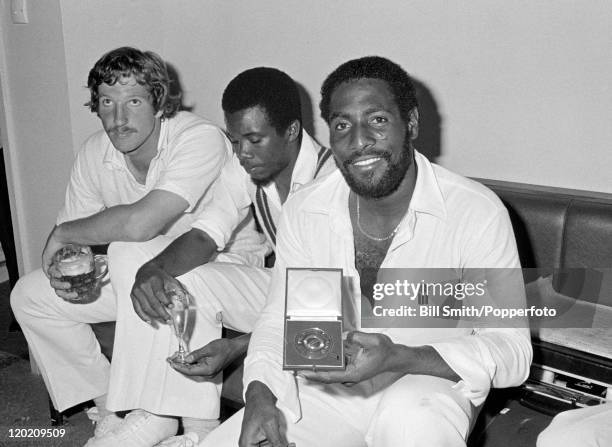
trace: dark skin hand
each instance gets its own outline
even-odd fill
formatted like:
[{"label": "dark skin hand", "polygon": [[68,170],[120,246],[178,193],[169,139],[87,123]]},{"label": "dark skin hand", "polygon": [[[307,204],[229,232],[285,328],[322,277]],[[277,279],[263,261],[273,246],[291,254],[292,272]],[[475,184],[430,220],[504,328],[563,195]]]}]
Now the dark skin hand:
[{"label": "dark skin hand", "polygon": [[167,309],[171,306],[171,301],[166,295],[165,291],[173,287],[181,288],[180,283],[173,277],[153,263],[150,262],[143,265],[138,271],[135,278],[135,283],[131,292],[131,297],[134,309],[137,315],[144,321],[157,329],[158,323],[167,324],[172,319]]},{"label": "dark skin hand", "polygon": [[159,323],[166,324],[170,321],[170,315],[167,309],[171,306],[171,301],[166,295],[166,291],[179,288],[180,284],[175,278],[195,268],[208,262],[217,249],[213,240],[204,232],[196,229],[192,229],[176,239],[165,249],[153,259],[143,265],[137,272],[131,294],[132,303],[135,311],[142,320],[157,328]]},{"label": "dark skin hand", "polygon": [[246,334],[232,339],[223,338],[212,341],[202,348],[192,351],[186,358],[186,364],[174,362],[172,358],[168,359],[170,366],[184,375],[196,381],[201,381],[208,380],[213,378],[226,367],[241,355],[246,352],[250,338],[250,334]]},{"label": "dark skin hand", "polygon": [[299,375],[311,381],[326,383],[341,383],[349,386],[374,377],[380,374],[389,373],[393,375],[395,380],[407,374],[425,374],[445,378],[457,382],[461,379],[446,363],[431,346],[410,347],[393,343],[389,337],[383,334],[375,333],[367,333],[354,331],[348,333],[344,344],[347,363],[345,370],[316,372],[310,371],[300,371]]},{"label": "dark skin hand", "polygon": [[285,423],[283,415],[276,406],[276,398],[269,388],[259,381],[253,381],[248,386],[246,394],[246,402],[239,443],[239,447],[247,447],[260,446],[263,441],[266,441],[266,445],[273,447],[286,447],[289,445],[283,430]]}]

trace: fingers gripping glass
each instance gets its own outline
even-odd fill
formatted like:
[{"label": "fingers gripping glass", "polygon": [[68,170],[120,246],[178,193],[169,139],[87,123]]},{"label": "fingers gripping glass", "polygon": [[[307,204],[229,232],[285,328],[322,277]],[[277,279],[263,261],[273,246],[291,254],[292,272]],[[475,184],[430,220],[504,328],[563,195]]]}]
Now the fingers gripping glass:
[{"label": "fingers gripping glass", "polygon": [[67,293],[75,293],[77,297],[63,297],[66,301],[83,304],[93,302],[99,297],[101,288],[103,281],[107,275],[108,271],[106,256],[102,255],[94,255],[89,247],[76,244],[68,244],[56,252],[53,258],[53,265],[60,275],[59,280],[70,284],[70,288],[64,290]]}]

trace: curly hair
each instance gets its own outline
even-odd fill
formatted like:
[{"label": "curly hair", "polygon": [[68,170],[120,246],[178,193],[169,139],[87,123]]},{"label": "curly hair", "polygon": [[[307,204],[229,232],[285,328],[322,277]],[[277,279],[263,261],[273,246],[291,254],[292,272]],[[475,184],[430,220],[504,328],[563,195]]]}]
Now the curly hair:
[{"label": "curly hair", "polygon": [[377,56],[370,56],[351,60],[341,65],[326,78],[321,87],[321,100],[319,105],[322,118],[329,124],[331,97],[337,87],[344,83],[367,78],[385,81],[388,85],[399,109],[401,117],[407,122],[409,118],[409,112],[418,105],[415,88],[408,73],[397,64],[385,58]]},{"label": "curly hair", "polygon": [[104,54],[95,64],[89,73],[87,85],[90,91],[90,101],[85,104],[92,112],[97,113],[99,96],[98,87],[103,83],[114,85],[118,80],[132,76],[141,85],[145,86],[151,95],[153,107],[157,111],[162,111],[162,117],[167,118],[174,116],[181,106],[181,94],[170,95],[170,81],[166,65],[159,55],[150,51],[143,51],[130,47],[121,47]]},{"label": "curly hair", "polygon": [[270,125],[279,133],[284,132],[295,119],[302,123],[301,106],[298,88],[292,78],[278,69],[266,67],[258,67],[244,71],[231,80],[224,92],[222,98],[222,108],[225,114],[229,114],[253,107],[258,106],[265,110]]}]

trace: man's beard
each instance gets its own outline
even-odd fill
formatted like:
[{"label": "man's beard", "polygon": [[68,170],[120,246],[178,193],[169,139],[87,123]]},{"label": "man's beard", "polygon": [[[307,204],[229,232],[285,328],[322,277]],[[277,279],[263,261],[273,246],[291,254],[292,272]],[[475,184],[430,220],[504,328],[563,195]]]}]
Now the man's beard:
[{"label": "man's beard", "polygon": [[[412,162],[410,146],[410,142],[408,138],[404,145],[404,150],[401,152],[399,160],[393,165],[391,161],[391,154],[387,153],[380,153],[376,151],[368,151],[356,154],[349,159],[340,164],[335,160],[338,167],[345,179],[351,190],[361,197],[368,199],[379,199],[388,196],[397,190],[402,182]],[[375,154],[387,161],[387,168],[376,184],[373,178],[374,172],[371,173],[363,180],[358,179],[350,173],[350,164],[357,158],[367,154]]]}]

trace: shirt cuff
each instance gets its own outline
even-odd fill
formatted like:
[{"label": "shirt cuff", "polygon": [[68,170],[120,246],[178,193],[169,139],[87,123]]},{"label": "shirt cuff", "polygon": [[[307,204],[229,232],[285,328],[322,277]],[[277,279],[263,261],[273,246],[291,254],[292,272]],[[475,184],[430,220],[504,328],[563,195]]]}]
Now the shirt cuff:
[{"label": "shirt cuff", "polygon": [[296,380],[292,373],[279,369],[279,365],[275,362],[260,358],[252,359],[246,358],[245,363],[243,381],[243,397],[246,402],[246,393],[249,383],[254,381],[258,381],[268,386],[277,399],[276,406],[287,415],[291,422],[295,423],[301,419],[301,411]]},{"label": "shirt cuff", "polygon": [[192,211],[195,207],[198,201],[198,199],[192,194],[187,193],[187,192],[175,185],[159,185],[155,186],[154,190],[160,190],[170,192],[186,200],[188,204],[188,208],[183,213],[188,213]]},{"label": "shirt cuff", "polygon": [[475,336],[467,336],[451,341],[435,343],[429,345],[434,348],[453,371],[462,379],[453,387],[467,398],[476,406],[482,405],[490,390],[495,367],[486,360],[487,356],[482,355],[482,349],[486,349],[481,345],[481,341]]},{"label": "shirt cuff", "polygon": [[222,252],[225,248],[225,247],[231,236],[222,231],[219,227],[210,222],[205,222],[201,220],[198,220],[192,223],[192,227],[207,233],[210,238],[214,241],[217,247],[217,251]]}]

